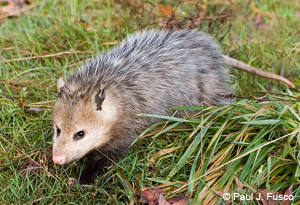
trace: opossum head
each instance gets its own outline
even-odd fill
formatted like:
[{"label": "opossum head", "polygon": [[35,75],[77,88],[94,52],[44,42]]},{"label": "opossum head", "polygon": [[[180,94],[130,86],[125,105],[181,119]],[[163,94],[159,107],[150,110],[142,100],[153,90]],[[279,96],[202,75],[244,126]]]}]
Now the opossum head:
[{"label": "opossum head", "polygon": [[78,89],[71,85],[66,85],[61,77],[57,82],[59,97],[54,107],[53,114],[53,125],[54,129],[53,144],[53,162],[61,165],[80,158],[90,151],[98,148],[108,143],[110,134],[109,133],[117,115],[117,112],[111,99],[110,93],[106,93],[102,85],[96,92],[78,96]]}]

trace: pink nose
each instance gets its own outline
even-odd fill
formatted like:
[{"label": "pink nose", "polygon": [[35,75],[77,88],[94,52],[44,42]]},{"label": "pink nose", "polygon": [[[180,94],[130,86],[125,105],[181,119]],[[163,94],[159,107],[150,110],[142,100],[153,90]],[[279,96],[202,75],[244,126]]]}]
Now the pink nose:
[{"label": "pink nose", "polygon": [[57,156],[53,156],[53,161],[54,163],[62,165],[63,164],[66,162],[66,156],[64,155],[59,155]]}]

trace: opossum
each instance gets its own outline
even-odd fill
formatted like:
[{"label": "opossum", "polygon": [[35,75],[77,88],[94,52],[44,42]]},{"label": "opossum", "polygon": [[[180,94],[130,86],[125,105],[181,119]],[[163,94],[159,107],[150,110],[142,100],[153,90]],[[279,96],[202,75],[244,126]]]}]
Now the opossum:
[{"label": "opossum", "polygon": [[[108,52],[96,57],[81,67],[77,73],[70,74],[65,81],[61,78],[57,82],[58,98],[53,110],[53,125],[54,129],[53,144],[53,159],[54,163],[62,165],[87,155],[85,168],[79,179],[79,184],[91,184],[102,170],[107,166],[121,158],[138,135],[149,126],[160,120],[156,118],[142,117],[136,114],[143,113],[165,115],[172,115],[174,111],[168,108],[179,106],[191,106],[203,103],[214,105],[233,103],[233,99],[225,96],[232,96],[233,92],[229,85],[229,75],[225,64],[233,65],[236,61],[223,55],[220,51],[219,47],[209,36],[204,33],[193,30],[185,30],[172,32],[151,30],[141,32],[129,36],[117,47]],[[179,111],[178,116],[184,116]]]}]

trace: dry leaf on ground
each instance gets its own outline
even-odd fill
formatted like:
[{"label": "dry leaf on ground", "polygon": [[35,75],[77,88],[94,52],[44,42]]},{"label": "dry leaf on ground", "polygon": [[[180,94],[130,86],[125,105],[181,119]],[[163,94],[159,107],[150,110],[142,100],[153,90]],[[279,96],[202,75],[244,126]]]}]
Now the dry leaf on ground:
[{"label": "dry leaf on ground", "polygon": [[11,1],[5,1],[9,3],[8,4],[4,6],[0,6],[0,20],[1,20],[7,17],[14,16],[18,16],[25,12],[26,11],[30,9],[35,7],[35,4],[31,3],[30,1],[22,0],[13,0],[15,1],[9,0]]},{"label": "dry leaf on ground", "polygon": [[183,195],[179,196],[176,196],[169,199],[166,201],[171,205],[188,205],[188,200],[189,198],[185,196],[181,196]]},{"label": "dry leaf on ground", "polygon": [[163,191],[161,188],[151,188],[151,189],[144,190],[139,202],[145,203],[149,205],[188,205],[188,200],[189,198],[185,196],[176,196],[171,198],[167,200],[164,198]]},{"label": "dry leaf on ground", "polygon": [[158,200],[158,205],[169,205],[171,204],[167,202],[164,197],[163,194],[160,194]]},{"label": "dry leaf on ground", "polygon": [[289,205],[290,204],[290,200],[289,200],[293,193],[292,194],[293,190],[292,192],[293,188],[293,183],[292,185],[288,187],[289,188],[285,191],[284,195],[284,199],[282,200],[282,204],[280,205]]},{"label": "dry leaf on ground", "polygon": [[157,6],[158,8],[161,12],[161,16],[165,17],[167,16],[171,16],[172,14],[172,7],[168,4],[165,6],[161,4],[158,4]]},{"label": "dry leaf on ground", "polygon": [[[271,190],[257,190],[257,192],[252,194],[254,196],[252,197],[260,199],[257,201],[259,201],[265,205],[280,205],[279,201],[277,200],[272,199],[275,198],[279,196],[280,194],[278,192]],[[270,197],[271,195],[275,197]]]},{"label": "dry leaf on ground", "polygon": [[238,186],[237,192],[238,191],[247,189],[247,186],[241,182],[240,181],[235,175],[234,179],[235,177],[235,181]]},{"label": "dry leaf on ground", "polygon": [[21,166],[23,176],[25,176],[25,175],[38,169],[40,169],[40,167],[38,163],[31,159],[28,160],[28,161],[22,164],[21,164],[20,168]]},{"label": "dry leaf on ground", "polygon": [[143,193],[140,199],[140,202],[144,203],[157,202],[160,195],[163,194],[163,190],[160,188],[150,188],[152,189],[148,189],[144,191],[143,192]]}]

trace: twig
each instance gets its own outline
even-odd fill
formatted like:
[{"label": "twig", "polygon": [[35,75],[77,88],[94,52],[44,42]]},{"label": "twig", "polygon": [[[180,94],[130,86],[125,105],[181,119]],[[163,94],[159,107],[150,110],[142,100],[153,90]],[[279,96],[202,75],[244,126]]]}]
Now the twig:
[{"label": "twig", "polygon": [[14,101],[15,100],[17,100],[13,97],[5,94],[2,94],[3,96],[10,99]]},{"label": "twig", "polygon": [[76,52],[70,51],[64,51],[66,52],[61,52],[53,54],[44,55],[40,56],[35,56],[23,58],[15,59],[6,60],[0,61],[0,63],[3,62],[8,62],[19,61],[33,59],[39,58],[54,57],[67,54],[71,54],[84,53],[95,53],[92,51],[74,51]]},{"label": "twig", "polygon": [[250,6],[253,11],[258,14],[262,14],[260,15],[265,16],[272,18],[270,19],[275,19],[276,17],[276,15],[265,11],[261,10],[254,5],[256,4],[252,1],[250,1]]}]

